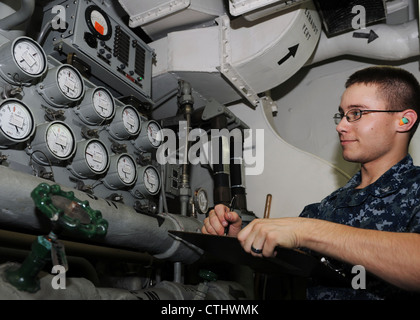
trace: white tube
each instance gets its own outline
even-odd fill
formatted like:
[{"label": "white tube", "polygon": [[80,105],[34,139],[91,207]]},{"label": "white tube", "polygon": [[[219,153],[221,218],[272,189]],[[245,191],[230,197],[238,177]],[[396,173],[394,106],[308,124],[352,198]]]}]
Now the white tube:
[{"label": "white tube", "polygon": [[[349,55],[380,60],[396,61],[408,58],[419,54],[418,22],[414,20],[400,25],[391,25],[383,24],[373,25],[365,29],[356,30],[330,38],[327,37],[324,32],[321,35],[318,46],[314,53],[313,57],[307,62],[307,65],[312,64],[343,55]],[[363,33],[367,35],[373,32],[378,37],[370,42],[365,38],[354,38],[354,32]]]},{"label": "white tube", "polygon": [[31,18],[35,8],[35,0],[22,0],[21,3],[21,9],[16,12],[0,20],[0,29],[5,30],[9,30],[16,26],[17,26]]}]

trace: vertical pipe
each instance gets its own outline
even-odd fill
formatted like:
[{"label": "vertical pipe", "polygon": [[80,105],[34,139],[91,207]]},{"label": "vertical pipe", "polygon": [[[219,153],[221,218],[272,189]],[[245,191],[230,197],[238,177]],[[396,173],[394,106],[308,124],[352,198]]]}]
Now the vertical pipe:
[{"label": "vertical pipe", "polygon": [[246,212],[247,210],[246,194],[244,173],[243,152],[243,137],[242,132],[238,129],[231,130],[230,139],[230,175],[231,189],[232,197],[235,197],[235,208]]},{"label": "vertical pipe", "polygon": [[180,79],[179,83],[178,103],[180,110],[184,113],[187,124],[185,140],[184,147],[185,145],[182,174],[181,177],[180,193],[179,191],[180,201],[181,215],[185,216],[187,215],[189,202],[191,195],[189,180],[189,166],[188,161],[189,139],[189,135],[191,123],[191,115],[193,111],[193,104],[194,100],[192,96],[192,90],[190,84],[181,80]]},{"label": "vertical pipe", "polygon": [[[217,161],[213,164],[214,194],[214,204],[223,204],[229,206],[231,200],[230,179],[230,172],[229,163],[224,163],[223,159],[227,158],[226,157],[226,152],[229,160],[230,152],[230,148],[224,148],[223,134],[217,137],[218,141],[216,146],[218,149],[218,159],[212,159]],[[225,115],[219,115],[211,119],[211,125],[212,129],[217,129],[219,130],[227,128],[227,120]],[[214,143],[212,141],[212,148],[214,147]]]}]

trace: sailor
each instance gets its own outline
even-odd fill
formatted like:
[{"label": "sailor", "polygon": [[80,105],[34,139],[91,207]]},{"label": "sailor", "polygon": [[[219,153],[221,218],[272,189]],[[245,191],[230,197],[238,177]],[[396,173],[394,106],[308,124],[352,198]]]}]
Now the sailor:
[{"label": "sailor", "polygon": [[385,299],[409,297],[420,292],[420,167],[414,165],[407,149],[420,121],[420,85],[412,74],[400,68],[385,66],[374,66],[356,72],[347,79],[338,112],[334,117],[344,160],[360,163],[360,171],[351,178],[346,185],[332,193],[320,202],[306,206],[299,217],[268,219],[255,219],[242,229],[242,220],[237,213],[222,205],[216,205],[204,222],[202,233],[223,235],[225,228],[229,224],[229,236],[236,236],[246,252],[258,257],[273,257],[277,246],[289,248],[302,248],[328,257],[345,269],[355,265],[363,266],[371,276],[366,282],[366,289],[326,287],[316,283],[307,288],[307,299]]}]

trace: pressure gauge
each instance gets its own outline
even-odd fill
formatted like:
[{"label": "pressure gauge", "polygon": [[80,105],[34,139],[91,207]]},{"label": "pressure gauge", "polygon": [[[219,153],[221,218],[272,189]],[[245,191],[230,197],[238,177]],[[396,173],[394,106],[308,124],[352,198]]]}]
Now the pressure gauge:
[{"label": "pressure gauge", "polygon": [[137,198],[143,198],[156,195],[159,191],[161,186],[161,181],[159,173],[156,168],[151,165],[147,165],[149,166],[139,167],[138,172],[138,178],[136,183],[134,187],[129,191]]},{"label": "pressure gauge", "polygon": [[85,89],[83,78],[77,69],[72,66],[64,63],[63,65],[50,69],[47,75],[43,81],[37,85],[37,90],[50,105],[57,107],[65,107],[80,100],[83,96]]},{"label": "pressure gauge", "polygon": [[162,141],[162,134],[160,125],[155,120],[150,120],[142,124],[142,128],[139,135],[133,142],[134,146],[139,150],[147,152],[155,148],[158,148]]},{"label": "pressure gauge", "polygon": [[83,100],[80,104],[75,110],[75,112],[79,117],[82,121],[89,125],[98,125],[103,123],[113,118],[115,114],[115,104],[114,99],[110,92],[105,88],[101,87],[98,87],[87,90]]},{"label": "pressure gauge", "polygon": [[7,146],[28,140],[34,132],[35,128],[33,115],[29,108],[22,102],[16,99],[5,99],[0,105],[0,145]]},{"label": "pressure gauge", "polygon": [[36,133],[31,145],[27,150],[37,162],[44,165],[55,164],[59,164],[66,160],[70,159],[74,155],[76,148],[74,133],[68,125],[61,121],[53,121],[53,122],[41,124],[36,127]]},{"label": "pressure gauge", "polygon": [[85,18],[87,25],[90,30],[95,36],[101,40],[110,40],[112,33],[112,29],[110,21],[107,14],[101,9],[97,5],[92,5],[87,8],[85,12]]},{"label": "pressure gauge", "polygon": [[111,156],[110,163],[110,168],[107,174],[103,180],[105,186],[110,189],[118,189],[127,187],[132,186],[135,182],[137,178],[137,166],[135,161],[131,155],[125,153],[123,154],[115,155]]},{"label": "pressure gauge", "polygon": [[91,178],[102,174],[106,172],[109,166],[109,154],[107,149],[101,141],[97,139],[91,139],[89,140],[85,140],[77,143],[77,150],[71,165],[68,166],[68,169],[76,176],[80,178]]},{"label": "pressure gauge", "polygon": [[118,140],[122,140],[131,138],[136,136],[140,132],[141,126],[141,119],[139,113],[130,105],[125,105],[127,106],[118,107],[116,111],[114,119],[110,125],[107,128],[111,136]]},{"label": "pressure gauge", "polygon": [[24,37],[19,37],[13,41],[8,42],[0,47],[0,76],[6,81],[13,84],[32,84],[46,72],[47,68],[47,60],[45,52],[39,44],[30,38],[22,36]]},{"label": "pressure gauge", "polygon": [[194,193],[194,198],[193,196],[195,209],[198,213],[205,214],[208,212],[209,206],[209,202],[208,198],[207,193],[203,188],[198,188]]}]

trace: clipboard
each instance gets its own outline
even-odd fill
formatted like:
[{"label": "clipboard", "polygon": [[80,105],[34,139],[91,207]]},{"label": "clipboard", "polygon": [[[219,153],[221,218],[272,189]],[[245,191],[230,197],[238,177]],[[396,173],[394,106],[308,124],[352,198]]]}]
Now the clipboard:
[{"label": "clipboard", "polygon": [[170,234],[187,245],[190,244],[207,252],[222,260],[226,261],[233,264],[240,264],[249,266],[257,272],[268,274],[284,274],[303,277],[312,277],[321,279],[339,285],[347,284],[347,279],[325,264],[313,256],[300,250],[276,247],[277,254],[274,258],[256,257],[244,251],[238,240],[234,237],[213,235],[199,233],[170,230]]}]

